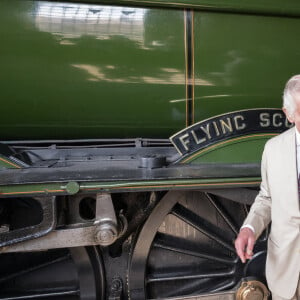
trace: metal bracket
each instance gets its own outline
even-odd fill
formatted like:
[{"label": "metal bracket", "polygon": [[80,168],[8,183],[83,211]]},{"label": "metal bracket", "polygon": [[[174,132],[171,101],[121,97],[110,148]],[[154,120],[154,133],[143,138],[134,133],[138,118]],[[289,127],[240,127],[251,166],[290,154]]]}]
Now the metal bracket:
[{"label": "metal bracket", "polygon": [[[54,230],[47,234],[47,235],[40,238],[27,241],[23,238],[21,243],[15,245],[7,246],[13,243],[6,243],[4,248],[0,249],[0,253],[9,252],[14,252],[35,251],[58,248],[73,247],[96,245],[107,246],[112,244],[118,237],[124,233],[124,228],[126,228],[126,221],[120,217],[121,228],[124,227],[123,230],[119,230],[117,219],[110,194],[100,193],[102,194],[97,194],[96,203],[96,217],[94,222],[88,222],[85,224],[80,224],[75,228],[76,224],[72,224],[72,227],[68,228]],[[33,238],[32,234],[27,239]]]},{"label": "metal bracket", "polygon": [[112,201],[111,195],[107,193],[98,193],[96,200],[96,219],[94,223],[96,227],[95,235],[95,239],[100,245],[105,246],[110,245],[117,239],[118,233],[118,224],[115,212]]},{"label": "metal bracket", "polygon": [[0,233],[0,247],[3,247],[28,240],[44,236],[55,228],[56,224],[56,202],[55,197],[45,197],[41,198],[35,198],[35,200],[39,202],[41,206],[43,213],[43,217],[42,222],[36,225],[26,227],[18,229],[12,231],[6,230]]},{"label": "metal bracket", "polygon": [[123,285],[122,280],[119,276],[115,277],[114,277],[111,284],[109,296],[108,300],[121,300],[122,293],[123,289]]}]

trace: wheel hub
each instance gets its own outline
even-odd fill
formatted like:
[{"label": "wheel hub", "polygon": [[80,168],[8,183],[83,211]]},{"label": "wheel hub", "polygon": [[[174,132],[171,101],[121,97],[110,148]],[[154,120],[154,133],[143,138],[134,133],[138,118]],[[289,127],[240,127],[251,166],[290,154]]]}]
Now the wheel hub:
[{"label": "wheel hub", "polygon": [[262,282],[255,280],[250,280],[248,281],[243,281],[241,285],[237,292],[236,297],[237,300],[267,300],[268,297],[270,293],[269,292],[267,288]]}]

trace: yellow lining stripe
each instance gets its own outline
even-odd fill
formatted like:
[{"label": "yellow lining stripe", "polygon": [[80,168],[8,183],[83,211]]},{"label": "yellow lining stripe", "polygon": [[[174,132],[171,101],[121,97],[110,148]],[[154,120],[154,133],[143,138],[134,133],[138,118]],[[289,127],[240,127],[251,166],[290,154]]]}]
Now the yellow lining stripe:
[{"label": "yellow lining stripe", "polygon": [[[245,181],[247,182],[243,182],[221,183],[202,183],[180,184],[171,184],[151,185],[133,186],[101,187],[100,186],[96,188],[83,188],[80,190],[85,191],[108,190],[106,189],[115,190],[128,189],[132,190],[135,189],[156,188],[166,188],[187,187],[196,187],[217,186],[225,186],[246,185],[256,185],[260,184],[261,181]],[[33,191],[13,192],[0,192],[0,195],[8,195],[29,194],[46,193],[65,192],[65,190],[41,190],[37,191]]]},{"label": "yellow lining stripe", "polygon": [[194,48],[194,12],[192,9],[191,14],[192,19],[191,26],[191,46],[192,64],[192,124],[194,124],[195,120],[195,95],[194,91],[195,83],[195,71],[194,73],[195,68],[194,59],[195,61]]},{"label": "yellow lining stripe", "polygon": [[65,190],[44,190],[42,191],[31,191],[15,192],[9,192],[1,193],[0,191],[0,195],[7,195],[22,194],[26,194],[41,193],[46,193],[61,192],[65,192]]},{"label": "yellow lining stripe", "polygon": [[187,11],[188,10],[184,9],[184,40],[185,58],[185,83],[186,91],[185,89],[186,101],[186,127],[189,126],[188,121],[188,87],[189,83],[188,76],[188,57],[187,40],[187,32],[186,34],[187,28]]},{"label": "yellow lining stripe", "polygon": [[13,163],[1,157],[0,156],[0,160],[10,165],[15,167],[16,168],[22,169],[21,168],[20,166]]},{"label": "yellow lining stripe", "polygon": [[249,182],[221,183],[205,183],[185,184],[173,184],[163,185],[165,184],[158,185],[154,185],[134,186],[109,187],[89,188],[84,188],[81,190],[90,191],[100,190],[107,189],[132,189],[151,188],[159,188],[164,187],[162,188],[182,187],[190,187],[209,186],[223,186],[234,185],[253,184],[260,184],[261,181],[247,181]]}]

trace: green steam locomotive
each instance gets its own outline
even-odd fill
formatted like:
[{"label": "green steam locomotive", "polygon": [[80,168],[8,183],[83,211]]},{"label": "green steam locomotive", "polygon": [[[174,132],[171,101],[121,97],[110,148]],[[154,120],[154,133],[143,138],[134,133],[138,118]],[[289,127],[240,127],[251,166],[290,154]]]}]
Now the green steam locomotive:
[{"label": "green steam locomotive", "polygon": [[1,102],[0,141],[0,300],[32,299],[71,300],[133,299],[232,300],[267,299],[269,293],[264,273],[267,230],[256,244],[255,256],[243,265],[236,256],[233,242],[256,194],[260,183],[260,157],[266,140],[290,127],[281,110],[281,96],[285,81],[300,70],[300,54],[298,37],[300,33],[300,3],[292,0],[281,1],[189,0],[83,0],[63,1],[1,0],[0,5],[0,96]]}]

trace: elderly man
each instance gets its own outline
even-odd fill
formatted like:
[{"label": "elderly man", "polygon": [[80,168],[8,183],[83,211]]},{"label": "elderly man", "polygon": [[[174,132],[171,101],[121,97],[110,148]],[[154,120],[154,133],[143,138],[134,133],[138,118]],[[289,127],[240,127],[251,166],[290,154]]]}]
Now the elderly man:
[{"label": "elderly man", "polygon": [[266,274],[268,285],[272,293],[273,300],[282,299],[300,299],[300,285],[299,281],[300,265],[300,213],[298,181],[300,170],[300,75],[295,75],[287,83],[284,92],[283,110],[290,122],[295,124],[294,127],[271,139],[266,143],[262,158],[261,172],[262,180],[259,194],[256,198],[235,242],[236,251],[243,263],[252,257],[253,248],[255,241],[265,228],[272,222],[271,231],[269,236],[266,269]]}]

